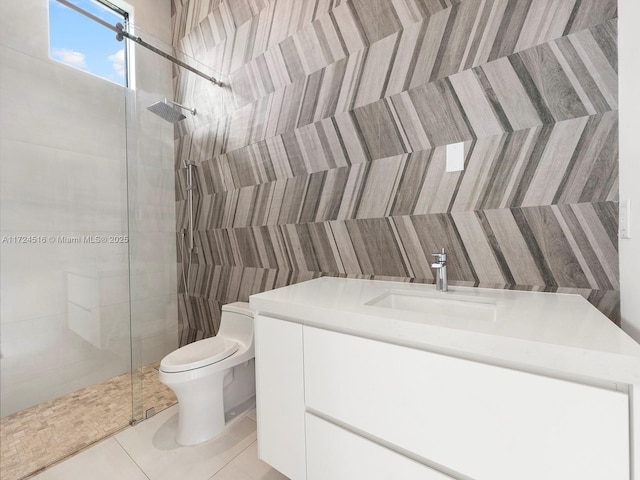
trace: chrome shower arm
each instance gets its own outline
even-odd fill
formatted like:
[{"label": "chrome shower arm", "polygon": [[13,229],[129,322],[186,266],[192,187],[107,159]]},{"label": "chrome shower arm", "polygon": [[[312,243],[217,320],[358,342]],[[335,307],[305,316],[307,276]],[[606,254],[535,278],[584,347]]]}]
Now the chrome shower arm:
[{"label": "chrome shower arm", "polygon": [[176,102],[169,100],[165,98],[164,101],[178,107],[188,111],[193,115],[195,115],[198,113],[197,112],[196,108],[190,108]]}]

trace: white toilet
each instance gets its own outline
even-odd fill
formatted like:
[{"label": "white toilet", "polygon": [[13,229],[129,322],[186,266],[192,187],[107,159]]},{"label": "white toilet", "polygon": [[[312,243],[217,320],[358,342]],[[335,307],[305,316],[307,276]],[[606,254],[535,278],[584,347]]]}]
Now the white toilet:
[{"label": "white toilet", "polygon": [[247,303],[238,302],[223,306],[219,331],[217,336],[197,341],[180,348],[164,357],[160,364],[159,375],[160,381],[172,389],[178,400],[178,425],[177,442],[182,445],[194,445],[210,439],[222,433],[225,427],[225,413],[255,397],[255,379],[253,315]]}]

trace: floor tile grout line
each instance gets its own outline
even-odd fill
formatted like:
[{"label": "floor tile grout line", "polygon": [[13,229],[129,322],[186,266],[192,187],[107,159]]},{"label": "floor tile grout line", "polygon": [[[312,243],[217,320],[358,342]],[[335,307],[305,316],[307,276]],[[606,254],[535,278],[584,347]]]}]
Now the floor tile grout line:
[{"label": "floor tile grout line", "polygon": [[[138,464],[138,463],[124,446],[119,441],[116,437],[115,435],[112,437],[118,445],[131,460],[144,476],[146,478],[149,480],[151,480],[151,479],[144,470],[141,465]],[[129,428],[133,428],[135,427],[131,427]]]},{"label": "floor tile grout line", "polygon": [[123,431],[129,428],[129,426],[125,426],[111,433],[84,446],[78,450],[62,457],[53,462],[39,468],[35,471],[18,478],[17,480],[29,480],[40,474],[77,456],[80,455],[99,444],[107,441]]},{"label": "floor tile grout line", "polygon": [[215,480],[215,477],[220,473],[231,463],[248,449],[256,443],[257,443],[257,439],[256,439],[243,449],[236,455],[233,457],[219,469],[210,477],[206,480]]},{"label": "floor tile grout line", "polygon": [[[220,468],[210,477],[206,480],[213,480],[216,475],[217,475],[233,461],[245,451],[252,445],[257,442],[257,438],[243,449],[236,455],[234,456]],[[248,419],[255,422],[257,428],[257,422],[248,416],[250,410],[243,413],[241,415],[234,419],[234,425],[245,419]]]}]

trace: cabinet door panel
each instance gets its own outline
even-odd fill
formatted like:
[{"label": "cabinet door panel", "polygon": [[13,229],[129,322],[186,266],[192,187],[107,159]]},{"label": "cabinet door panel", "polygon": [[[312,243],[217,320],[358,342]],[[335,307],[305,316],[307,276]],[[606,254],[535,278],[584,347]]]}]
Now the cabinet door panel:
[{"label": "cabinet door panel", "polygon": [[356,479],[379,480],[453,480],[452,478],[414,461],[404,456],[308,413],[306,417],[307,439],[307,480],[352,480]]},{"label": "cabinet door panel", "polygon": [[260,458],[293,480],[304,480],[306,476],[305,456],[304,404],[302,337],[302,325],[263,316],[257,315],[254,321],[255,338],[256,389],[258,449]]},{"label": "cabinet door panel", "polygon": [[621,393],[356,337],[305,327],[304,340],[306,406],[476,480],[564,480],[568,479],[629,480],[629,440],[628,395]]}]

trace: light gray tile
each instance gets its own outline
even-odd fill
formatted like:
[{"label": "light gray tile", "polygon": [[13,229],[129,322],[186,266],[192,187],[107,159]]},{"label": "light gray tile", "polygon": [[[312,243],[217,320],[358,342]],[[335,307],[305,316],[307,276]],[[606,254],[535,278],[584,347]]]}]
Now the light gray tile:
[{"label": "light gray tile", "polygon": [[256,441],[256,425],[253,420],[246,418],[241,419],[226,430],[224,434],[214,439],[195,446],[184,447],[176,443],[175,438],[178,418],[177,405],[167,409],[135,427],[117,434],[115,439],[141,468],[150,480],[171,480],[177,478],[189,478],[189,480],[207,480],[250,445]]},{"label": "light gray tile", "polygon": [[94,446],[59,464],[52,467],[33,477],[37,480],[63,480],[87,478],[98,480],[111,480],[115,479],[124,480],[148,480],[148,478],[114,439],[110,438]]},{"label": "light gray tile", "polygon": [[221,470],[208,480],[288,480],[285,476],[258,459],[257,442],[254,442],[246,449]]}]

